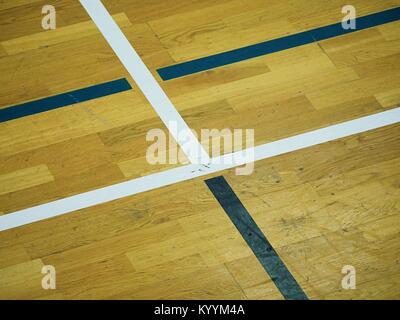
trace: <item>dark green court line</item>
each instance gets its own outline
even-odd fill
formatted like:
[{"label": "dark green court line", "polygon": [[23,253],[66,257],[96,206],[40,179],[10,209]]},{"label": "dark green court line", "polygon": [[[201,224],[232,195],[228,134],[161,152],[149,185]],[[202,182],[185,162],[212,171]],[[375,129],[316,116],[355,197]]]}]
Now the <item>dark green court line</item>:
[{"label": "dark green court line", "polygon": [[115,80],[68,92],[32,101],[0,109],[0,122],[3,122],[16,119],[27,116],[36,114],[67,106],[101,97],[106,96],[124,91],[131,90],[132,88],[128,81],[124,78]]},{"label": "dark green court line", "polygon": [[229,185],[223,176],[219,176],[205,181],[205,182],[233,223],[253,252],[263,267],[284,297],[289,300],[309,300],[304,292],[279,256],[244,206]]},{"label": "dark green court line", "polygon": [[308,44],[362,30],[395,21],[400,20],[400,7],[356,18],[356,29],[343,29],[341,22],[290,35],[240,48],[193,60],[161,68],[157,70],[160,76],[164,81],[208,70],[230,64],[264,55],[273,53]]}]

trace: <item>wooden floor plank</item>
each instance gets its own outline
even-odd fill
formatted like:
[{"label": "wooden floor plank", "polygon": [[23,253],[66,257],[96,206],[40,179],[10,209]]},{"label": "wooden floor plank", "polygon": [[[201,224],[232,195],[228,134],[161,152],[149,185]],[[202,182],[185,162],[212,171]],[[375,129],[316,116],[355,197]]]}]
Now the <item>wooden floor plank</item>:
[{"label": "wooden floor plank", "polygon": [[[216,0],[160,1],[102,0],[106,7],[189,126],[199,133],[201,129],[254,129],[257,145],[397,107],[400,102],[399,54],[400,49],[398,21],[167,81],[162,81],[156,69],[182,62],[339,22],[343,16],[341,9],[347,2],[343,0],[271,1]],[[283,299],[282,295],[205,184],[207,176],[120,199],[0,233],[0,297],[7,299]],[[0,109],[124,77],[133,86],[131,90],[0,124],[0,215],[174,167],[181,164],[149,164],[145,154],[152,142],[145,139],[150,129],[158,128],[167,133],[166,128],[77,0],[60,0],[56,2],[57,29],[43,31],[41,8],[48,3],[44,0],[0,2]],[[310,299],[399,299],[400,171],[399,124],[386,127],[256,162],[253,175],[237,176],[232,169],[209,176],[223,175],[302,288]],[[372,2],[353,0],[358,17],[400,6],[398,0]],[[57,272],[57,290],[44,290],[41,286],[43,265],[53,265]],[[343,265],[352,265],[356,268],[357,290],[344,290],[341,286]],[[166,152],[180,148],[168,144]]]}]

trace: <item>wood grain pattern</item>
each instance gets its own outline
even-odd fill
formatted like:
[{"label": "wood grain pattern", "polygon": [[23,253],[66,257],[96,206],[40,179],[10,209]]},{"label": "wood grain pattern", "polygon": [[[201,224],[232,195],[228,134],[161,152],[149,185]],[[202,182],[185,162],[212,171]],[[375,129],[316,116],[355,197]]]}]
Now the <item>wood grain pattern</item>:
[{"label": "wood grain pattern", "polygon": [[[158,77],[158,68],[341,21],[344,0],[273,1],[213,0],[158,1],[102,0],[105,5],[190,127],[196,129],[250,128],[255,130],[255,146],[268,142],[396,107],[400,102],[400,23],[396,22],[164,82]],[[0,299],[284,299],[201,179],[195,179],[100,205],[0,233]],[[6,1],[0,3],[0,108],[124,77],[132,84],[132,90],[0,124],[0,215],[173,167],[176,164],[150,165],[146,159],[146,151],[151,142],[146,141],[146,133],[153,128],[167,130],[79,3],[74,0],[57,0],[57,30],[43,31],[41,25],[41,8],[47,1]],[[232,169],[222,173],[308,296],[313,299],[400,299],[399,245],[400,227],[400,125],[394,125],[257,162],[252,176],[236,176]],[[368,1],[352,0],[359,16],[399,6],[399,0]],[[57,272],[57,290],[42,290],[40,268],[46,264],[55,265]],[[354,264],[357,272],[357,290],[341,289],[341,267]]]},{"label": "wood grain pattern", "polygon": [[[56,266],[60,276],[58,294],[65,298],[221,298],[278,299],[282,298],[247,246],[200,178],[79,211],[74,213],[0,233],[2,253],[1,267],[36,259]],[[333,299],[362,298],[371,299],[396,298],[396,282],[399,275],[398,261],[399,211],[399,173],[398,124],[256,163],[256,173],[250,176],[236,176],[233,170],[222,172],[310,298],[317,299]],[[357,272],[357,290],[345,291],[340,286],[342,277],[341,268],[347,264],[355,265]],[[16,294],[20,297],[40,295],[29,289],[25,295]],[[12,253],[16,245],[24,249],[18,254]]]},{"label": "wood grain pattern", "polygon": [[[9,56],[10,55],[17,54],[23,52],[40,48],[45,47],[53,46],[57,44],[86,37],[99,32],[97,28],[93,22],[87,21],[88,22],[83,22],[58,28],[49,32],[42,32],[9,40],[1,42],[1,44]],[[124,13],[113,15],[114,19],[121,29],[122,28],[132,25]],[[85,29],[85,33],[81,31]]]},{"label": "wood grain pattern", "polygon": [[0,175],[0,195],[2,195],[10,193],[49,182],[54,181],[54,178],[46,165],[38,165],[38,166],[22,169]]}]

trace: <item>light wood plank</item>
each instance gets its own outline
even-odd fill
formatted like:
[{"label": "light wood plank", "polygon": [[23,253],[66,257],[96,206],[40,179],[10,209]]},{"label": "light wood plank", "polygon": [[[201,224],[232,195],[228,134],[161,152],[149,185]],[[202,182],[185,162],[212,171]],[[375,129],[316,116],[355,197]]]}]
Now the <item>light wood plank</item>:
[{"label": "light wood plank", "polygon": [[28,188],[53,181],[55,180],[53,176],[46,165],[37,166],[19,170],[5,174],[0,175],[0,195],[1,195]]}]

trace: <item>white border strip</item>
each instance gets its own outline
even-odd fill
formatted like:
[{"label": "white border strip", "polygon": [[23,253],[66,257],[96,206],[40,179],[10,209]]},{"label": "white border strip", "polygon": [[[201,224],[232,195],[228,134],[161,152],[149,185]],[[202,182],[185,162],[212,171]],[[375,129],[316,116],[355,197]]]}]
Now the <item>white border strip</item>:
[{"label": "white border strip", "polygon": [[[191,164],[176,168],[91,191],[22,210],[0,216],[0,231],[3,231],[89,207],[154,189],[235,167],[251,162],[246,155],[250,152],[254,152],[255,161],[264,159],[345,137],[393,124],[400,122],[400,107],[397,108],[324,128],[297,135],[234,153],[211,159],[210,166]],[[238,161],[232,162],[232,155]]]},{"label": "white border strip", "polygon": [[[190,161],[192,163],[208,163],[210,159],[208,154],[178,112],[170,100],[141,59],[135,50],[117,25],[100,0],[80,0],[80,2],[105,38],[113,50],[159,116]],[[172,127],[176,124],[176,128]]]}]

